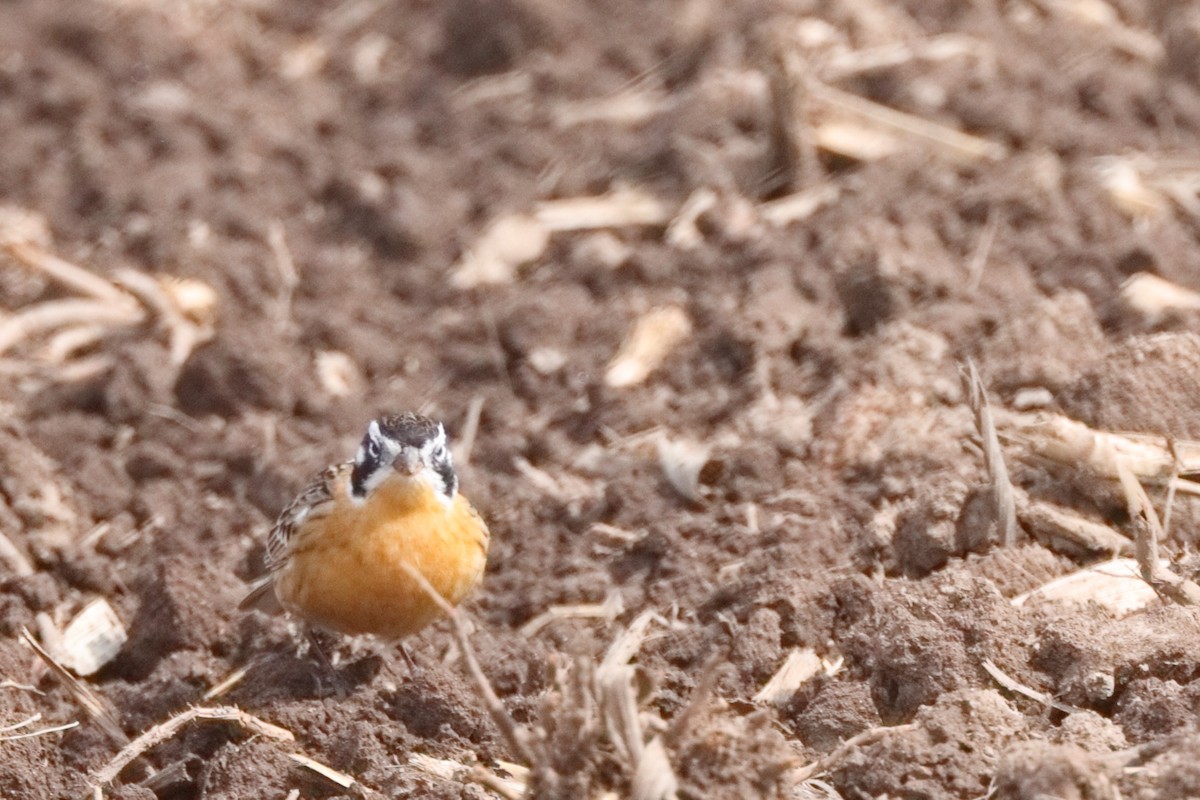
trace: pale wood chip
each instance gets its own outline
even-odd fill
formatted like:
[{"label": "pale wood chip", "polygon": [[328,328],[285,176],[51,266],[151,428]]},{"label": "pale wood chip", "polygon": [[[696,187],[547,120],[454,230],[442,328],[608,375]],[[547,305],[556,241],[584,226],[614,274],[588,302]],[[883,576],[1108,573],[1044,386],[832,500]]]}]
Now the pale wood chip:
[{"label": "pale wood chip", "polygon": [[632,325],[618,352],[609,364],[605,374],[605,382],[613,388],[625,388],[643,383],[666,359],[675,348],[691,335],[693,328],[691,320],[684,309],[678,306],[666,306],[653,309],[639,317]]}]

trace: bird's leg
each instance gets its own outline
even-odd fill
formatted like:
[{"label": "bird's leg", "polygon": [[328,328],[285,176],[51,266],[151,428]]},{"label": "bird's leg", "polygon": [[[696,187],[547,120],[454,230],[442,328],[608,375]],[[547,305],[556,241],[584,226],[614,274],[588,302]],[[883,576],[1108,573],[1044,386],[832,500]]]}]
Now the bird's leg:
[{"label": "bird's leg", "polygon": [[401,642],[398,646],[400,652],[405,661],[408,666],[410,673],[415,672],[417,668],[416,662],[402,643]]},{"label": "bird's leg", "polygon": [[[332,680],[334,692],[340,697],[348,694],[347,687],[343,682],[340,675],[323,647],[316,630],[312,627],[305,625],[305,632],[310,648],[316,655],[323,669]],[[318,675],[318,689],[321,682]]]}]

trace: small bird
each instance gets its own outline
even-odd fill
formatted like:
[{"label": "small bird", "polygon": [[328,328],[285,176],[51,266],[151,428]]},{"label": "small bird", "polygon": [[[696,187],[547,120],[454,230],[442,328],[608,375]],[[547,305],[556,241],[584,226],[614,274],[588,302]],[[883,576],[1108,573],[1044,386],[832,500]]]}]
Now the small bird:
[{"label": "small bird", "polygon": [[284,509],[270,533],[266,553],[267,576],[256,583],[239,607],[269,610],[276,605],[318,627],[346,634],[369,634],[396,641],[419,631],[441,614],[439,606],[405,568],[412,568],[452,605],[460,603],[479,582],[483,574],[489,543],[489,528],[461,492],[442,424],[415,413],[405,413],[372,420],[353,460],[329,467],[312,478],[304,490]]}]

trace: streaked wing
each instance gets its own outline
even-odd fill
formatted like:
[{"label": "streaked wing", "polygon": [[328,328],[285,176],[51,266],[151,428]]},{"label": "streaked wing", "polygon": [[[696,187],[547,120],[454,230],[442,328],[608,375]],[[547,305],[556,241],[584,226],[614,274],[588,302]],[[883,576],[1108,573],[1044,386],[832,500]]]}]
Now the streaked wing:
[{"label": "streaked wing", "polygon": [[268,536],[265,563],[269,572],[274,573],[286,563],[294,534],[305,521],[328,513],[333,506],[335,498],[334,493],[337,482],[345,477],[352,468],[352,462],[344,462],[327,468],[312,477],[306,486],[281,513]]},{"label": "streaked wing", "polygon": [[490,542],[490,531],[484,519],[468,500],[465,505],[472,518],[477,524],[478,534],[480,538],[479,543],[485,554],[487,553]]}]

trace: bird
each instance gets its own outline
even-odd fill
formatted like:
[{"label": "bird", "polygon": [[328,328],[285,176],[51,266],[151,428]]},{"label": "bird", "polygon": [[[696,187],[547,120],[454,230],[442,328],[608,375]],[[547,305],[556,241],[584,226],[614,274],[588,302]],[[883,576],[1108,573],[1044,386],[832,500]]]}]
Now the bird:
[{"label": "bird", "polygon": [[327,468],[313,476],[304,489],[283,509],[268,536],[265,559],[266,575],[255,583],[240,605],[241,609],[283,610],[319,629],[350,635],[370,634],[382,639],[399,641],[418,632],[442,614],[441,606],[413,576],[412,569],[452,606],[460,604],[482,580],[491,536],[485,522],[461,491],[443,425],[421,414],[406,412],[372,419],[353,459]]}]

